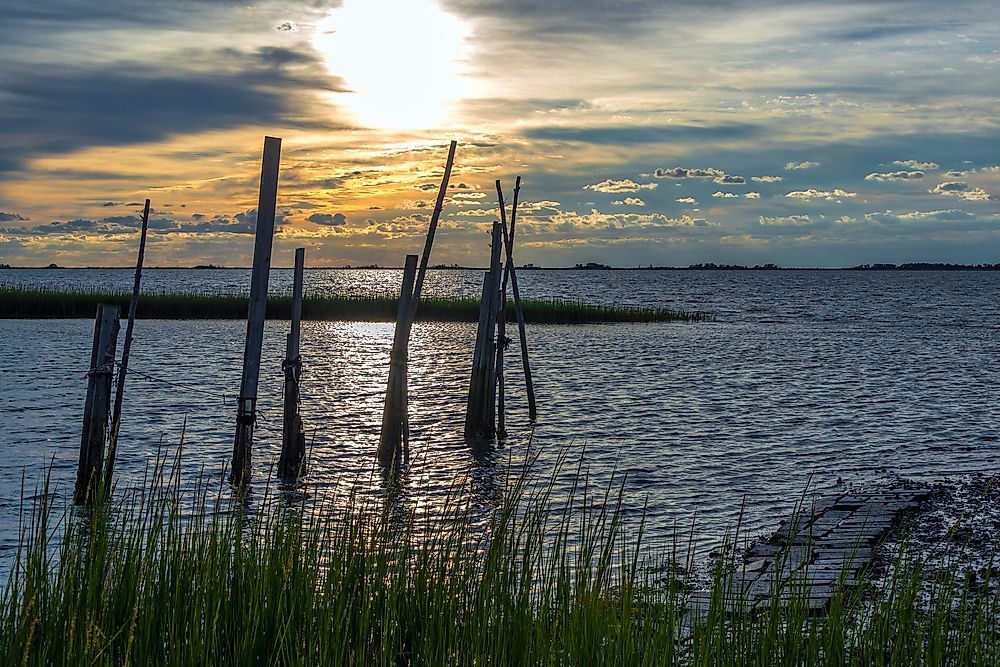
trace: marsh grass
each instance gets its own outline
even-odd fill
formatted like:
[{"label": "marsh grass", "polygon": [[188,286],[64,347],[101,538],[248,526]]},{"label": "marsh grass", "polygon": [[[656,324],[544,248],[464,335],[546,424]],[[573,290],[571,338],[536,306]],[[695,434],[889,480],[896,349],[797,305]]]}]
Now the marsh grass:
[{"label": "marsh grass", "polygon": [[[127,312],[131,293],[109,292],[60,291],[0,286],[0,319],[93,318],[98,303],[117,305]],[[707,321],[713,319],[711,314],[704,312],[622,306],[604,306],[564,300],[524,300],[523,305],[525,320],[530,323],[564,324],[612,322],[634,322]],[[153,294],[142,294],[136,316],[146,319],[244,319],[248,313],[246,296],[219,294]],[[303,301],[302,318],[310,320],[394,321],[398,298],[385,296],[306,296]],[[479,301],[474,299],[422,297],[417,320],[472,322],[478,321]],[[291,296],[273,296],[268,299],[267,317],[273,319],[289,319],[291,308]],[[508,309],[511,321],[514,314],[512,301]]]},{"label": "marsh grass", "polygon": [[0,640],[7,664],[46,665],[835,665],[998,664],[997,594],[978,594],[965,582],[938,576],[929,600],[920,596],[926,585],[918,560],[900,552],[884,590],[838,590],[825,616],[810,615],[801,584],[775,582],[767,612],[753,613],[726,590],[727,575],[737,561],[736,537],[729,557],[717,560],[706,614],[690,615],[686,601],[693,582],[676,564],[691,554],[681,543],[657,552],[647,551],[642,524],[627,529],[622,519],[623,485],[619,479],[594,498],[581,486],[556,492],[555,475],[540,479],[528,470],[509,474],[502,500],[484,519],[462,500],[469,497],[457,486],[432,514],[423,515],[352,496],[327,503],[269,487],[253,513],[221,482],[182,494],[177,477],[154,469],[149,486],[119,495],[106,510],[55,517],[47,487],[32,511],[24,510],[20,548],[0,605]]}]

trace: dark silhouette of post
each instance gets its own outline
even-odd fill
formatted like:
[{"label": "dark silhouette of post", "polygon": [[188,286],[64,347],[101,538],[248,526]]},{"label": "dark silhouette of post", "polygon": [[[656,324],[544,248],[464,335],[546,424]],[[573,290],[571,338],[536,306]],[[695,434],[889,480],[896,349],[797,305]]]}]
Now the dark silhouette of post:
[{"label": "dark silhouette of post", "polygon": [[237,420],[230,482],[242,485],[249,482],[251,470],[251,449],[256,416],[256,406],[268,287],[270,262],[275,218],[281,139],[273,137],[265,137],[264,144],[256,225],[253,265],[250,290],[243,368],[237,411]]},{"label": "dark silhouette of post", "polygon": [[[497,303],[496,355],[495,366],[497,397],[496,429],[497,437],[503,438],[507,435],[505,419],[504,355],[507,343],[506,330],[507,311],[506,307],[507,297],[506,299],[507,278],[509,274],[509,255],[507,261],[507,268],[504,272]],[[508,236],[504,198],[499,178],[495,183],[498,199],[498,204],[502,229],[502,242],[505,247]]]},{"label": "dark silhouette of post", "polygon": [[[421,294],[438,222],[441,215],[456,151],[457,142],[453,140],[449,146],[449,151],[443,176],[430,222],[422,255],[420,259],[420,265],[413,292],[414,298],[411,300],[407,319],[410,327],[413,323]],[[407,328],[407,341],[409,333]]]},{"label": "dark silhouette of post", "polygon": [[118,307],[99,303],[97,310],[84,414],[80,453],[75,491],[75,501],[80,504],[91,504],[96,498],[101,487],[101,473],[111,400],[111,386],[114,373],[115,355],[120,324]]},{"label": "dark silhouette of post", "polygon": [[522,362],[524,372],[529,411],[529,420],[533,422],[537,419],[536,402],[529,360],[524,316],[513,258],[513,245],[518,201],[521,177],[519,175],[515,181],[509,230],[504,227],[504,238],[506,250],[506,267],[504,279],[504,294],[506,290],[507,277],[510,278],[519,333]]},{"label": "dark silhouette of post", "polygon": [[284,376],[284,398],[282,448],[278,463],[279,478],[286,483],[293,483],[305,474],[306,467],[305,456],[305,435],[299,409],[301,371],[302,367],[300,351],[300,327],[302,307],[305,248],[298,248],[295,252],[294,263],[293,288],[290,331],[286,338],[286,356],[283,364]]},{"label": "dark silhouette of post", "polygon": [[412,301],[415,297],[414,288],[417,270],[417,255],[407,255],[404,268],[393,341],[390,357],[389,371],[379,446],[377,452],[380,463],[387,466],[398,463],[402,449],[404,454],[408,446],[407,390],[407,374],[409,323],[408,318],[412,308]]},{"label": "dark silhouette of post", "polygon": [[124,389],[128,367],[136,313],[139,296],[150,208],[150,200],[146,198],[142,215],[140,239],[131,301],[129,306],[128,319],[124,340],[119,372],[116,383],[114,403],[106,464],[103,485],[106,491],[110,493],[113,477],[124,395]]},{"label": "dark silhouette of post", "polygon": [[408,458],[409,449],[407,367],[409,338],[415,318],[439,220],[442,211],[455,156],[457,141],[451,141],[443,175],[417,271],[417,255],[407,256],[390,360],[390,367],[380,440],[377,455],[384,466],[398,460],[401,446],[404,457]]},{"label": "dark silhouette of post", "polygon": [[475,440],[493,438],[496,434],[495,424],[496,412],[496,377],[495,370],[496,342],[495,338],[499,295],[501,282],[500,255],[502,240],[501,224],[495,221],[492,232],[492,246],[490,269],[484,280],[476,345],[474,353],[469,395],[466,414],[465,435],[467,439]]}]

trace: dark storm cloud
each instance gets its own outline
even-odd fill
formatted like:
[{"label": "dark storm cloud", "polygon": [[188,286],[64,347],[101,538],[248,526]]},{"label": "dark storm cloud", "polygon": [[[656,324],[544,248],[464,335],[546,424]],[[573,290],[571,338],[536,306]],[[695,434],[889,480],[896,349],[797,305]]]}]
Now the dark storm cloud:
[{"label": "dark storm cloud", "polygon": [[312,55],[287,49],[265,48],[249,54],[228,50],[209,52],[199,57],[240,64],[241,69],[197,72],[180,72],[139,65],[86,69],[40,65],[22,68],[0,80],[0,93],[6,100],[0,108],[0,143],[8,147],[0,161],[0,172],[14,170],[31,158],[46,154],[56,154],[96,145],[111,146],[158,140],[176,134],[257,124],[271,126],[305,125],[295,118],[296,91],[306,87],[329,87],[330,80],[317,80],[314,73],[299,73],[303,70],[323,71]]},{"label": "dark storm cloud", "polygon": [[347,219],[345,215],[341,213],[332,214],[322,213],[314,213],[307,217],[306,220],[313,223],[326,226],[340,226],[347,223]]},{"label": "dark storm cloud", "polygon": [[10,212],[0,212],[0,222],[23,221],[29,220],[29,218],[16,213]]},{"label": "dark storm cloud", "polygon": [[683,125],[580,127],[544,127],[528,129],[524,133],[528,138],[606,145],[635,145],[655,143],[742,139],[748,139],[760,134],[762,128],[756,124],[736,123],[711,126]]}]

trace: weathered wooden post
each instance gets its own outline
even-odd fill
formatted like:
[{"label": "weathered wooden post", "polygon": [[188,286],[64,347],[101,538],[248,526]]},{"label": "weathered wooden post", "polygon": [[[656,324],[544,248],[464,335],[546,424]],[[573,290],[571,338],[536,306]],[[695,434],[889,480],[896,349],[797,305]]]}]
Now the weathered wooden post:
[{"label": "weathered wooden post", "polygon": [[[377,456],[384,465],[398,459],[401,444],[405,458],[408,458],[409,437],[408,422],[408,391],[407,364],[409,339],[418,306],[438,223],[443,207],[457,146],[457,141],[451,141],[444,172],[431,217],[418,272],[416,266],[417,256],[407,256],[403,283],[397,315],[383,418],[383,422]],[[414,277],[406,279],[412,260]]]},{"label": "weathered wooden post", "polygon": [[275,218],[281,139],[273,137],[265,137],[264,144],[255,235],[254,255],[250,291],[243,368],[237,411],[237,421],[230,479],[232,483],[242,485],[249,482],[251,470],[251,450],[256,414],[256,405],[268,286],[271,253]]},{"label": "weathered wooden post", "polygon": [[537,418],[536,402],[528,354],[524,316],[513,258],[513,244],[521,176],[517,176],[515,183],[512,205],[509,234],[505,226],[506,267],[504,279],[504,292],[506,288],[507,278],[510,278],[519,333],[522,362],[524,372],[529,411],[529,420],[534,422]]},{"label": "weathered wooden post", "polygon": [[141,221],[140,238],[132,296],[130,303],[119,372],[116,383],[114,403],[103,484],[106,491],[110,492],[113,476],[124,395],[124,388],[128,368],[135,318],[140,291],[141,277],[143,265],[150,207],[150,199],[146,198]]},{"label": "weathered wooden post", "polygon": [[479,325],[467,406],[465,434],[468,439],[489,439],[496,435],[495,425],[496,407],[496,385],[495,362],[497,342],[495,338],[499,293],[501,283],[500,254],[502,239],[501,223],[495,221],[492,232],[492,247],[490,269],[485,278],[481,304]]},{"label": "weathered wooden post", "polygon": [[383,465],[392,465],[400,460],[400,444],[405,451],[408,439],[407,426],[407,398],[406,391],[409,325],[408,316],[412,309],[411,301],[415,298],[414,291],[417,269],[417,255],[407,255],[404,268],[393,341],[390,357],[389,371],[379,446],[377,452],[379,460]]},{"label": "weathered wooden post", "polygon": [[80,504],[92,504],[101,486],[101,473],[111,400],[111,388],[114,371],[116,346],[120,327],[118,306],[98,304],[84,413],[81,444],[75,492],[75,501]]},{"label": "weathered wooden post", "polygon": [[305,474],[306,469],[305,452],[305,437],[302,420],[299,411],[299,388],[302,366],[300,352],[300,328],[302,305],[304,273],[304,248],[295,249],[290,333],[286,336],[286,355],[283,363],[284,377],[284,398],[282,448],[278,463],[279,478],[285,483],[293,483]]}]

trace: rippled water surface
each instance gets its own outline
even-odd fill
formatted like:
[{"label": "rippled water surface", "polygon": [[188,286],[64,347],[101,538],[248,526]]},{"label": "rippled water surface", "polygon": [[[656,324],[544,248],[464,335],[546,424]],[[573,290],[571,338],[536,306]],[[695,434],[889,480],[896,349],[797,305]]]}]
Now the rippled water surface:
[{"label": "rippled water surface", "polygon": [[[998,468],[1000,413],[1000,272],[899,272],[525,271],[521,280],[525,295],[713,310],[719,318],[713,323],[528,327],[540,416],[532,444],[548,467],[561,452],[583,460],[595,485],[609,480],[614,469],[627,472],[626,507],[634,516],[648,500],[648,531],[655,539],[668,539],[676,522],[687,524],[697,515],[697,531],[706,546],[716,542],[746,502],[743,522],[753,534],[774,526],[810,482],[819,490],[891,476],[934,477]],[[159,380],[130,376],[119,457],[121,482],[138,485],[159,444],[173,452],[186,419],[185,472],[192,480],[200,467],[216,476],[230,458],[245,323],[237,321],[139,321],[133,351],[133,368]],[[0,454],[0,547],[9,550],[15,539],[23,469],[31,481],[51,458],[57,495],[71,495],[93,324],[84,320],[38,321],[0,321]],[[509,441],[489,447],[470,447],[461,436],[474,330],[473,325],[427,323],[414,326],[410,370],[412,460],[403,483],[407,503],[435,504],[455,481],[472,479],[473,502],[489,505],[498,493],[508,453],[519,459],[528,447],[526,411],[516,354],[510,353]],[[303,417],[313,444],[307,490],[317,498],[346,483],[373,494],[382,486],[374,464],[392,330],[390,323],[304,322]],[[260,403],[263,412],[255,443],[255,479],[265,480],[280,447],[280,364],[287,321],[267,323]],[[0,271],[0,282],[81,288],[128,288],[131,272],[102,270]],[[149,290],[242,292],[249,276],[245,271],[150,270]],[[398,289],[399,272],[319,270],[306,274],[309,292],[388,292]],[[438,271],[428,277],[431,293],[473,295],[482,277],[477,271]],[[275,271],[273,290],[286,291],[290,272]]]}]

